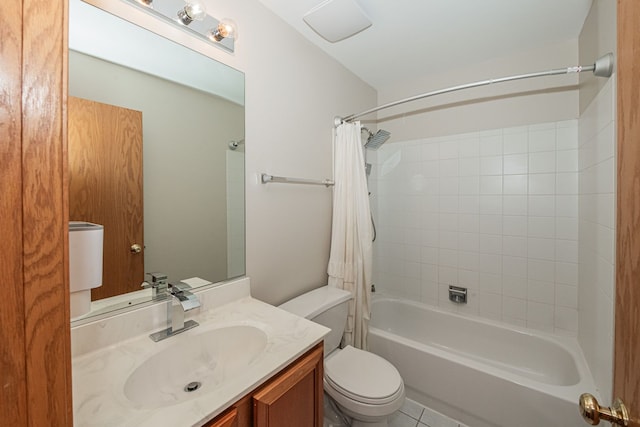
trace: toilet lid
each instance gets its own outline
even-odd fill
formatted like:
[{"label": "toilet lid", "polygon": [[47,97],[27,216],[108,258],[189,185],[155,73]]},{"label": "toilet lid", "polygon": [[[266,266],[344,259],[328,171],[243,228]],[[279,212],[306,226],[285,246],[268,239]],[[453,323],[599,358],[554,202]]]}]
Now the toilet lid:
[{"label": "toilet lid", "polygon": [[372,353],[348,346],[336,352],[325,360],[324,368],[325,372],[325,379],[336,389],[344,395],[361,402],[375,404],[382,404],[394,400],[402,390],[402,379],[396,368],[386,360]]}]

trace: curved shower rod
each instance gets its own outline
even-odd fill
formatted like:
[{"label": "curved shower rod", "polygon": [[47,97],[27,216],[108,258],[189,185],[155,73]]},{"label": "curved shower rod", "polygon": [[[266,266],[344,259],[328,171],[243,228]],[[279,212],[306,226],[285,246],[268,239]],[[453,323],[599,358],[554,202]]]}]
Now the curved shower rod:
[{"label": "curved shower rod", "polygon": [[382,105],[356,114],[353,114],[343,117],[336,116],[334,120],[334,126],[338,126],[344,122],[348,122],[371,113],[402,104],[433,96],[492,84],[538,77],[576,73],[587,71],[592,71],[596,76],[603,77],[610,77],[613,70],[613,53],[608,53],[596,60],[594,64],[585,66],[576,66],[551,70],[485,80],[470,83],[432,91]]}]

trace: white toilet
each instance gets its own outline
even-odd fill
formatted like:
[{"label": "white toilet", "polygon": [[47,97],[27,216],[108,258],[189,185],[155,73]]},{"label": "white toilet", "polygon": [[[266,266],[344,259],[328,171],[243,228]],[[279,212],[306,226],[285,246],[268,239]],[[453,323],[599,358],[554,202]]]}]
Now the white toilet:
[{"label": "white toilet", "polygon": [[351,297],[350,292],[326,286],[309,292],[282,304],[280,308],[330,328],[331,332],[324,338],[324,390],[337,405],[343,414],[351,418],[353,427],[388,427],[388,417],[402,406],[405,397],[404,384],[396,368],[390,363],[379,356],[350,346],[340,349],[339,347],[347,319],[348,309],[348,302]]}]

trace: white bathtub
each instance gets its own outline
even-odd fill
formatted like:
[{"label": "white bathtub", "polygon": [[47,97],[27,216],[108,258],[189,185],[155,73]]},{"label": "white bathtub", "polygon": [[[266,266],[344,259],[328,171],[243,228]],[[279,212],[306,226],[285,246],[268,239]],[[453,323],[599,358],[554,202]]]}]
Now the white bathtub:
[{"label": "white bathtub", "polygon": [[576,339],[554,336],[514,327],[507,327],[495,322],[453,314],[429,306],[408,301],[388,298],[376,298],[373,303],[369,337],[370,350],[388,360],[397,367],[403,378],[407,389],[407,396],[433,409],[473,427],[581,427],[585,424],[580,417],[577,403],[580,394],[586,392],[595,393],[595,386]]}]

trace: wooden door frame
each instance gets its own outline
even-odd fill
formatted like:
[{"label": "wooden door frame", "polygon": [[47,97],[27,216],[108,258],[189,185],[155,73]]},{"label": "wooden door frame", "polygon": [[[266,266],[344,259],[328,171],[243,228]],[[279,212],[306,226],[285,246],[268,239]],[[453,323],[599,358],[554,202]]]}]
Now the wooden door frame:
[{"label": "wooden door frame", "polygon": [[[614,397],[622,397],[629,408],[632,416],[640,417],[640,98],[640,81],[638,73],[640,69],[640,32],[637,25],[640,20],[640,3],[636,0],[617,0],[617,147],[618,153],[617,178],[616,273],[615,334],[614,377]],[[636,418],[630,426],[640,427],[640,421]],[[607,405],[612,402],[603,402]]]},{"label": "wooden door frame", "polygon": [[67,0],[2,0],[0,7],[0,28],[3,65],[0,69],[1,100],[0,155],[2,162],[0,174],[0,222],[2,257],[0,277],[9,284],[3,287],[2,310],[0,314],[0,336],[3,341],[0,353],[0,373],[3,385],[0,389],[0,424],[15,426],[72,426],[71,368],[68,282],[68,213],[66,163],[67,26],[68,12]]}]

